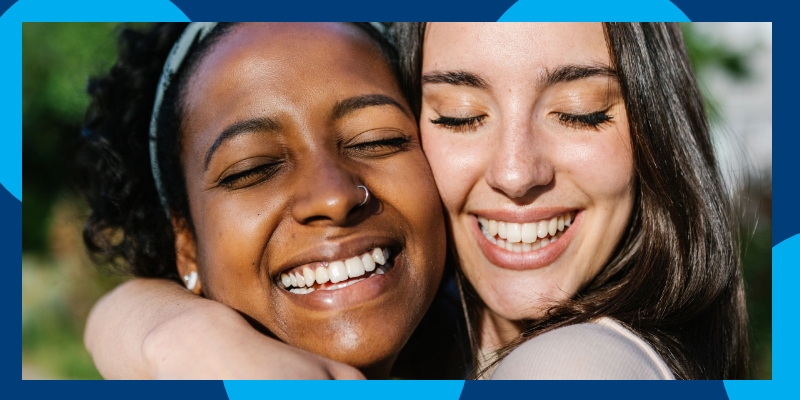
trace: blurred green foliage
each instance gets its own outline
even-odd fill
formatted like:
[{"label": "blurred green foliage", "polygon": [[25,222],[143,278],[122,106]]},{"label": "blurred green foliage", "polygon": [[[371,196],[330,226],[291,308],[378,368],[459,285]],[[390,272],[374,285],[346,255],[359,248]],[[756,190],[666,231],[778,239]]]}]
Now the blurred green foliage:
[{"label": "blurred green foliage", "polygon": [[23,168],[23,251],[45,252],[49,212],[57,197],[69,187],[69,162],[89,99],[85,92],[88,75],[99,75],[113,64],[115,53],[115,37],[116,24],[36,23],[24,23],[22,32],[23,110],[23,133],[22,142]]},{"label": "blurred green foliage", "polygon": [[[85,256],[79,229],[87,211],[70,188],[70,158],[80,131],[83,114],[89,100],[85,92],[87,77],[104,74],[114,62],[119,25],[106,23],[24,23],[23,28],[23,231],[23,300],[22,325],[23,377],[45,378],[95,379],[100,377],[83,345],[82,336],[86,317],[91,306],[99,297],[121,281],[120,277],[111,277],[99,274]],[[745,224],[744,231],[743,259],[751,325],[753,353],[753,378],[771,379],[771,184],[755,176],[741,196],[748,200],[747,207],[759,224]],[[734,79],[750,79],[746,52],[737,52],[700,34],[687,23],[683,27],[689,53],[701,81],[705,70],[719,68]],[[705,101],[713,105],[713,98]]]},{"label": "blurred green foliage", "polygon": [[83,345],[82,336],[86,317],[92,304],[121,280],[99,274],[86,257],[80,237],[80,230],[85,211],[72,192],[70,182],[70,163],[89,99],[85,92],[88,76],[103,74],[114,63],[118,23],[25,23],[22,30],[23,110],[22,150],[23,154],[23,264],[23,299],[22,326],[23,376],[47,378],[96,379],[100,377]]},{"label": "blurred green foliage", "polygon": [[709,68],[715,67],[720,68],[726,72],[730,77],[743,80],[751,77],[751,72],[747,65],[747,59],[750,51],[736,51],[721,43],[710,39],[709,37],[698,32],[691,23],[684,23],[682,27],[684,38],[689,56],[695,70],[701,72]]},{"label": "blurred green foliage", "polygon": [[[751,374],[754,379],[772,379],[772,264],[771,203],[771,172],[750,170],[741,177],[742,188],[739,193],[737,215],[742,216],[740,233],[741,239],[742,260],[749,318],[751,357]],[[704,77],[713,72],[720,72],[735,81],[745,82],[753,77],[753,72],[749,66],[751,54],[760,47],[756,44],[744,49],[736,50],[698,31],[692,23],[681,25],[687,49],[702,89]],[[720,106],[712,93],[704,93],[704,100],[712,125],[726,126],[724,119],[720,114]],[[742,159],[747,159],[746,155],[741,155]],[[723,130],[722,134],[730,133]]]}]

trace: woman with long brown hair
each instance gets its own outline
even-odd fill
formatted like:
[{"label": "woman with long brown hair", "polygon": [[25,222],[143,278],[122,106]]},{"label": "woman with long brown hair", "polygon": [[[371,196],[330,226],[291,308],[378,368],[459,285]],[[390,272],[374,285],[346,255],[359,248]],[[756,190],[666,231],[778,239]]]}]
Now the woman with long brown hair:
[{"label": "woman with long brown hair", "polygon": [[595,378],[674,377],[681,379],[742,379],[747,365],[746,316],[734,217],[712,148],[705,112],[678,24],[401,24],[399,36],[409,87],[421,89],[420,126],[424,148],[446,208],[463,277],[464,299],[473,330],[473,354],[489,356],[476,360],[478,376],[484,375],[501,359],[496,378]]}]

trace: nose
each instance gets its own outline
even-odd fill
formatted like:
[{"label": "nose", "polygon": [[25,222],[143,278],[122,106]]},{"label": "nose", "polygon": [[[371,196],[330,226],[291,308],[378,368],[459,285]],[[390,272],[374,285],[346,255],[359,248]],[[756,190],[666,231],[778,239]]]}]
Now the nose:
[{"label": "nose", "polygon": [[315,161],[313,166],[306,168],[296,181],[295,197],[291,209],[293,218],[300,224],[329,224],[337,226],[343,226],[352,222],[360,209],[364,209],[368,204],[362,204],[366,197],[366,191],[360,187],[356,176],[333,160],[322,158]]},{"label": "nose", "polygon": [[491,159],[485,173],[485,179],[489,186],[504,193],[508,197],[512,199],[521,199],[531,192],[534,188],[549,185],[554,178],[554,168],[540,132],[535,131],[533,122],[526,121],[522,118],[516,118],[519,122],[502,125],[500,133]]}]

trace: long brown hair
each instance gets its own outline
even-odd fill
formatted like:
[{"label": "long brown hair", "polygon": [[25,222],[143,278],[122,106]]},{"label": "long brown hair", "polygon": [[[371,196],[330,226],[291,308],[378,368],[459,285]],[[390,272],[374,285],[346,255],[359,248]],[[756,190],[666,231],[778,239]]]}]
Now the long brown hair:
[{"label": "long brown hair", "polygon": [[[635,205],[627,230],[611,259],[591,282],[570,299],[552,307],[543,319],[525,321],[521,336],[497,352],[494,361],[473,374],[479,377],[524,341],[548,331],[606,316],[619,321],[650,344],[664,360],[678,379],[744,379],[747,375],[747,320],[739,255],[737,231],[732,203],[724,184],[713,152],[705,110],[678,25],[659,23],[605,23],[604,28],[611,59],[617,72],[629,120],[635,172]],[[420,112],[422,51],[425,23],[395,25],[395,38],[398,43],[404,83],[415,91],[411,104],[416,112]],[[474,360],[479,344],[476,324],[484,305],[469,283],[461,276],[462,299],[469,324]]]}]

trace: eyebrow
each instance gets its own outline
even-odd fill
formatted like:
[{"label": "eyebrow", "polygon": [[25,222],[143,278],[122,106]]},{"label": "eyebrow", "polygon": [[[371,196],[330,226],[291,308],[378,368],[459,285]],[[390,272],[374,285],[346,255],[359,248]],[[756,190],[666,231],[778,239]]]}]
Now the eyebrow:
[{"label": "eyebrow", "polygon": [[546,86],[553,85],[559,83],[564,83],[591,77],[598,76],[603,76],[617,78],[617,72],[613,69],[604,65],[582,65],[571,64],[560,66],[554,70],[548,70],[540,81]]},{"label": "eyebrow", "polygon": [[379,94],[368,94],[366,95],[355,96],[337,102],[333,109],[332,116],[333,120],[338,120],[357,110],[373,106],[381,106],[388,105],[393,106],[401,111],[406,115],[409,115],[408,111],[398,102],[390,96]]},{"label": "eyebrow", "polygon": [[[560,66],[553,70],[546,71],[540,80],[543,85],[548,86],[559,83],[563,83],[596,76],[606,76],[616,78],[618,73],[613,69],[607,66],[601,65],[584,65],[571,64]],[[422,75],[422,83],[442,83],[460,86],[466,86],[481,89],[487,89],[489,86],[486,81],[480,75],[462,70],[457,71],[435,71]]]},{"label": "eyebrow", "polygon": [[434,71],[423,75],[421,79],[423,84],[430,83],[442,83],[460,86],[467,86],[481,89],[485,89],[489,86],[483,78],[476,74],[466,71],[460,70],[458,71]]},{"label": "eyebrow", "polygon": [[206,153],[204,165],[204,169],[207,170],[212,157],[214,153],[219,147],[223,143],[228,140],[239,135],[255,133],[267,133],[276,131],[280,129],[281,125],[272,119],[267,117],[261,117],[235,123],[224,129]]}]

